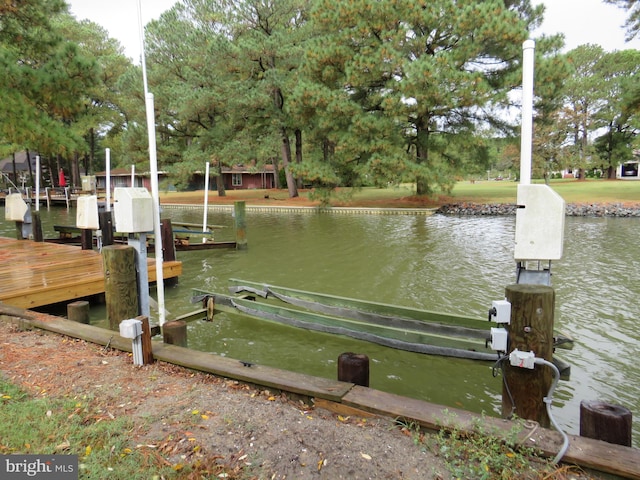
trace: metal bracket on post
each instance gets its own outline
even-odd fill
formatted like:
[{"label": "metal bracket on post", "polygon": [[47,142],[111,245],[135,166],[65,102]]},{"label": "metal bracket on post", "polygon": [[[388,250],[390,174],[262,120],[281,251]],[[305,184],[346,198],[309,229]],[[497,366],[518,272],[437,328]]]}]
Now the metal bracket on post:
[{"label": "metal bracket on post", "polygon": [[147,255],[146,234],[141,232],[137,238],[136,235],[131,233],[128,237],[128,245],[133,246],[137,253],[137,264],[138,288],[138,294],[140,309],[139,314],[149,317],[150,315],[149,288],[147,261]]}]

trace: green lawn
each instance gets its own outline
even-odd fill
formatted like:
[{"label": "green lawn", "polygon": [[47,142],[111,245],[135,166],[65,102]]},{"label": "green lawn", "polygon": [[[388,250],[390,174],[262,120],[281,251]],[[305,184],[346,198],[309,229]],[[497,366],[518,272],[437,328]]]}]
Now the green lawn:
[{"label": "green lawn", "polygon": [[[627,180],[595,180],[577,181],[573,179],[564,179],[560,180],[552,180],[549,185],[562,196],[567,203],[591,203],[640,202],[640,182]],[[453,200],[468,201],[480,203],[501,203],[515,202],[518,183],[510,181],[485,181],[476,183],[464,182],[457,183],[452,192]]]}]

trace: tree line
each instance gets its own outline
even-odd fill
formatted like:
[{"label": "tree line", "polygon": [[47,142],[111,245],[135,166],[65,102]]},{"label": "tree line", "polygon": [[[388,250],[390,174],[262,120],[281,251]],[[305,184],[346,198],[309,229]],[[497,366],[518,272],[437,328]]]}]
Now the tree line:
[{"label": "tree line", "polygon": [[[419,196],[449,191],[458,178],[483,174],[492,164],[518,171],[518,107],[523,43],[542,22],[545,7],[524,0],[182,0],[145,27],[145,49],[150,91],[154,93],[159,167],[178,185],[187,185],[194,171],[201,171],[208,160],[219,175],[224,167],[241,164],[253,169],[272,163],[292,198],[304,186],[313,186],[317,195],[330,195],[336,186],[386,185],[413,181]],[[121,45],[97,24],[72,18],[63,0],[21,0],[0,5],[0,158],[20,150],[38,151],[55,170],[64,166],[77,186],[79,175],[104,169],[104,148],[111,148],[113,165],[135,165],[139,172],[149,168],[141,68],[125,56]],[[534,175],[569,167],[584,170],[598,168],[610,175],[619,161],[632,158],[640,125],[640,51],[606,52],[596,45],[583,45],[563,55],[563,35],[536,37]],[[617,0],[629,9],[628,36],[638,31],[632,20],[638,5],[635,0]],[[224,194],[223,182],[217,182],[220,195]]]}]

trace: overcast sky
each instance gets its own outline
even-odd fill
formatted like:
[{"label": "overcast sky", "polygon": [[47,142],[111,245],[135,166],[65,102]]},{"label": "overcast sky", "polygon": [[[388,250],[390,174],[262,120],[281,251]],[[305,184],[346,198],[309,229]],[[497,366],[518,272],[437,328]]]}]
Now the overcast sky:
[{"label": "overcast sky", "polygon": [[[544,3],[546,7],[545,20],[541,31],[545,33],[564,33],[568,50],[582,44],[591,43],[599,44],[608,51],[629,48],[640,49],[640,38],[630,43],[624,43],[625,33],[623,27],[626,12],[601,0],[533,0],[534,3]],[[66,0],[71,7],[71,13],[79,20],[88,19],[105,27],[113,38],[118,39],[125,49],[126,54],[138,63],[140,54],[139,24],[138,15],[138,0]],[[175,0],[140,0],[143,25],[155,18],[175,4]]]}]

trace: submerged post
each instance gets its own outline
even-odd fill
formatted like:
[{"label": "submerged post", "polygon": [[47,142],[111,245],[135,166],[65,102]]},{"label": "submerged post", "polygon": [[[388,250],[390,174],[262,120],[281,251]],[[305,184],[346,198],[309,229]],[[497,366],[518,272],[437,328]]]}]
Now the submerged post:
[{"label": "submerged post", "polygon": [[165,323],[162,328],[163,338],[164,343],[175,345],[183,347],[187,347],[187,325],[185,321],[181,320],[177,320],[171,321]]},{"label": "submerged post", "polygon": [[369,385],[369,359],[367,355],[348,352],[341,354],[338,358],[338,380],[341,381],[353,383],[357,385],[368,387]]},{"label": "submerged post", "polygon": [[76,301],[71,303],[67,304],[67,318],[72,321],[85,324],[90,324],[90,305],[88,301]]},{"label": "submerged post", "polygon": [[235,229],[236,227],[236,248],[239,250],[247,249],[246,227],[245,206],[245,201],[238,201],[234,203]]},{"label": "submerged post", "polygon": [[589,401],[583,400],[580,404],[580,435],[586,437],[604,441],[615,444],[632,447],[632,414],[630,410],[622,406],[607,403],[600,401]]},{"label": "submerged post", "polygon": [[[508,326],[509,342],[508,351],[533,352],[536,358],[552,361],[553,351],[554,308],[555,292],[553,288],[545,285],[529,284],[514,284],[506,287],[506,298],[511,304],[511,320]],[[538,421],[542,427],[550,427],[550,420],[543,400],[548,394],[553,381],[552,369],[537,366],[532,369],[513,366],[507,361],[504,371],[504,380],[502,396],[502,415],[507,418],[513,413],[522,418]]]}]

